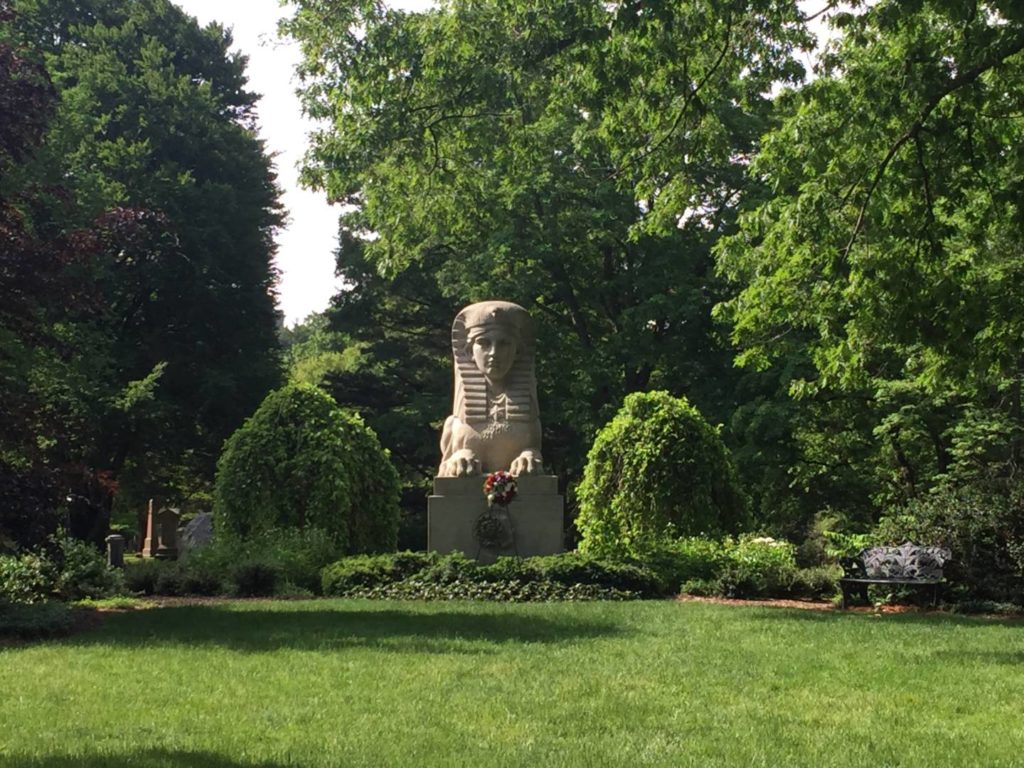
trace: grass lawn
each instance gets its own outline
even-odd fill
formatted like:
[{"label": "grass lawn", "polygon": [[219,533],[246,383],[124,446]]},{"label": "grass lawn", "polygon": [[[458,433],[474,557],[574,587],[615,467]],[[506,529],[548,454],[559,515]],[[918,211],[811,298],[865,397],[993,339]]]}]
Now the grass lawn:
[{"label": "grass lawn", "polygon": [[111,615],[100,628],[68,639],[0,650],[0,766],[219,768],[305,766],[813,766],[1024,766],[1024,623],[908,614],[883,616],[674,602],[552,604],[404,603],[350,601],[234,602],[171,607]]}]

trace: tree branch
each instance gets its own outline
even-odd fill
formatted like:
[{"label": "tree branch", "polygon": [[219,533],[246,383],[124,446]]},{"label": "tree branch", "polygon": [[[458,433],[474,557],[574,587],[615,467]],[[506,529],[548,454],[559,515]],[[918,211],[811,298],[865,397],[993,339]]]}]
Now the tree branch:
[{"label": "tree branch", "polygon": [[682,104],[672,124],[664,135],[653,145],[644,150],[634,157],[628,160],[610,174],[611,178],[617,177],[630,167],[641,162],[659,150],[675,133],[688,113],[691,104],[698,94],[720,67],[731,47],[732,22],[730,17],[727,23],[724,43],[714,63],[705,74],[686,95]]},{"label": "tree branch", "polygon": [[945,98],[959,89],[975,82],[981,75],[1003,63],[1006,59],[1024,50],[1024,36],[1010,39],[990,57],[974,67],[963,72],[953,78],[927,102],[912,125],[896,141],[889,149],[879,167],[860,207],[857,219],[849,241],[843,252],[843,259],[847,258],[864,226],[867,208],[889,165],[901,148],[909,141],[917,138],[925,123],[932,113]]}]

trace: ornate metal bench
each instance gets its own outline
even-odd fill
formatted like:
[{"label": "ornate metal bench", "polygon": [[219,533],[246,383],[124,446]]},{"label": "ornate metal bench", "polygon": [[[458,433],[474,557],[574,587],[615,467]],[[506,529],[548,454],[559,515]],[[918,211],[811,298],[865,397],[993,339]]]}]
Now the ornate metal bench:
[{"label": "ornate metal bench", "polygon": [[840,580],[842,592],[841,608],[845,609],[852,593],[856,592],[865,602],[869,602],[867,588],[871,584],[882,584],[931,588],[932,606],[937,603],[939,585],[943,582],[943,566],[950,558],[950,552],[944,548],[919,546],[908,542],[896,547],[876,547],[863,550],[856,557],[839,559],[845,574]]}]

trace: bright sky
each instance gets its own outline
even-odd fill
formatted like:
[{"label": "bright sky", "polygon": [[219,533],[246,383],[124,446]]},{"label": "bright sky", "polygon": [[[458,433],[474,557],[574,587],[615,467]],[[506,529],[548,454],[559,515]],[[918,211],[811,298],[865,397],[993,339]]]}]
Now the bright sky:
[{"label": "bright sky", "polygon": [[[173,0],[203,25],[215,20],[232,29],[235,48],[250,57],[247,70],[250,89],[263,95],[258,107],[261,135],[270,151],[276,154],[276,166],[289,219],[285,229],[278,235],[279,301],[288,326],[294,325],[312,312],[324,310],[340,285],[334,273],[339,209],[328,205],[322,193],[303,190],[298,185],[298,168],[312,124],[303,117],[295,92],[294,68],[299,60],[298,47],[278,40],[276,34],[277,20],[289,12],[275,0]],[[430,0],[405,0],[391,3],[393,7],[420,9],[431,6]]]},{"label": "bright sky", "polygon": [[[274,154],[284,203],[289,213],[289,221],[278,237],[277,265],[280,271],[279,297],[286,324],[292,326],[311,313],[325,309],[340,286],[334,273],[339,209],[328,205],[322,193],[303,190],[298,186],[298,169],[312,124],[303,117],[295,89],[294,68],[299,59],[298,47],[276,39],[277,20],[289,12],[276,0],[173,0],[203,25],[215,20],[232,29],[235,47],[249,57],[248,72],[250,89],[264,96],[258,106],[261,136]],[[434,4],[431,0],[395,0],[389,5],[412,10],[421,10]],[[812,11],[820,2],[801,0],[805,11]]]}]

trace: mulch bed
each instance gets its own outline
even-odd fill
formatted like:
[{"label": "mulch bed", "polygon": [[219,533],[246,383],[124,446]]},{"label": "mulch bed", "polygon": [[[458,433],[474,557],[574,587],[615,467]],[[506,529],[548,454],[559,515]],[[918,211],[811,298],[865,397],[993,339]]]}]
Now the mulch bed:
[{"label": "mulch bed", "polygon": [[760,606],[818,611],[830,611],[852,613],[884,613],[888,614],[911,613],[946,613],[937,609],[925,608],[909,605],[850,606],[842,612],[832,601],[792,599],[745,599],[710,597],[701,597],[689,595],[680,595],[675,599],[680,602],[697,602],[728,605]]}]

